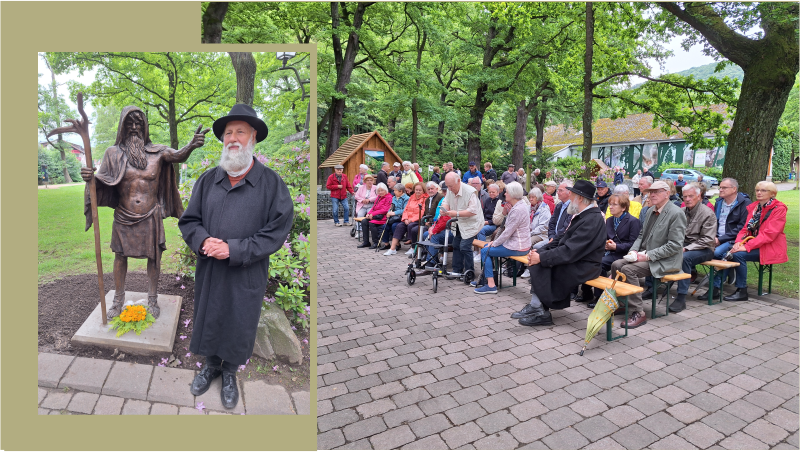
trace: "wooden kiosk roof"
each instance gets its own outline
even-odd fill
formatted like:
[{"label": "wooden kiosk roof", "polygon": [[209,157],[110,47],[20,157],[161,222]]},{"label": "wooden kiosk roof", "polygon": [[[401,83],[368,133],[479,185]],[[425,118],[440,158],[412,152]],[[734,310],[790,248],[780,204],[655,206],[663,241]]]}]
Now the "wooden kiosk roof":
[{"label": "wooden kiosk roof", "polygon": [[384,161],[392,165],[396,162],[402,162],[402,160],[395,152],[388,143],[376,130],[368,133],[353,135],[322,163],[318,168],[333,167],[336,165],[341,165],[345,166],[345,173],[350,175],[349,166],[355,166],[356,170],[353,174],[358,174],[357,167],[365,162],[364,151],[369,150],[380,150],[384,151]]}]

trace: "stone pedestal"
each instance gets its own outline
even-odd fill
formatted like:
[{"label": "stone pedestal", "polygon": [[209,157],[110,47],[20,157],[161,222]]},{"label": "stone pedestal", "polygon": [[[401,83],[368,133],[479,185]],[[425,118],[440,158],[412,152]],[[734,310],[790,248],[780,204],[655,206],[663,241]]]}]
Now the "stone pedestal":
[{"label": "stone pedestal", "polygon": [[[160,317],[148,328],[138,335],[133,331],[128,332],[116,338],[116,330],[110,330],[110,324],[103,325],[101,311],[99,303],[80,328],[71,339],[74,343],[85,345],[104,347],[111,349],[117,348],[121,351],[142,354],[151,354],[172,353],[180,312],[182,297],[178,296],[158,294],[158,304],[160,308]],[[126,292],[125,305],[139,304],[147,306],[147,293],[133,292]],[[112,290],[107,293],[105,302],[108,310],[111,306],[116,291]]]}]

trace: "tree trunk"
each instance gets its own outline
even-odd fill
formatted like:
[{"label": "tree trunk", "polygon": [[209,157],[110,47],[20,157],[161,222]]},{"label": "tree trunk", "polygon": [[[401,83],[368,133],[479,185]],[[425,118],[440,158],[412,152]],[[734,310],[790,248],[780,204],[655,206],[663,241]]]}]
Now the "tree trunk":
[{"label": "tree trunk", "polygon": [[437,135],[437,152],[438,154],[442,154],[444,150],[443,149],[443,138],[445,127],[445,122],[446,121],[442,120],[438,122]]},{"label": "tree trunk", "polygon": [[800,48],[797,38],[798,27],[797,20],[788,20],[787,17],[798,17],[798,4],[776,2],[760,4],[760,24],[764,34],[763,38],[755,40],[739,34],[728,27],[725,20],[709,4],[699,3],[684,11],[678,3],[659,3],[661,7],[702,34],[711,45],[724,56],[742,68],[744,75],[734,121],[729,134],[723,176],[737,179],[741,191],[750,195],[754,199],[755,184],[766,178],[775,132],[800,66],[798,55]]},{"label": "tree trunk", "polygon": [[537,155],[541,155],[544,134],[544,130],[546,121],[546,110],[542,110],[539,114],[534,115],[534,124],[536,128],[536,151]]},{"label": "tree trunk", "polygon": [[[373,3],[357,3],[351,24],[346,24],[347,28],[351,30],[348,37],[347,47],[343,55],[341,44],[337,34],[340,27],[339,3],[331,2],[331,12],[333,35],[333,47],[335,62],[337,70],[336,94],[331,103],[330,119],[326,147],[326,158],[338,149],[341,134],[342,122],[347,92],[346,87],[350,81],[359,47],[359,32],[362,25],[365,9]],[[341,3],[343,8],[347,7],[348,3]],[[330,169],[325,168],[326,175],[330,173]]]},{"label": "tree trunk", "polygon": [[513,138],[512,153],[512,162],[516,168],[523,168],[524,157],[528,118],[532,107],[535,101],[531,100],[530,105],[526,104],[526,100],[523,99],[518,103],[516,111],[516,124]]},{"label": "tree trunk", "polygon": [[421,64],[422,55],[427,41],[427,32],[423,32],[422,39],[420,45],[418,39],[417,51],[416,70],[417,68],[416,83],[416,91],[414,99],[412,101],[412,132],[411,155],[411,161],[416,163],[417,159],[418,129],[418,111],[419,103],[418,98],[421,82],[419,75]]},{"label": "tree trunk", "polygon": [[222,24],[228,9],[229,3],[227,2],[210,2],[202,17],[203,29],[202,43],[221,43]]},{"label": "tree trunk", "polygon": [[468,137],[467,143],[468,161],[481,162],[481,133],[482,123],[487,109],[491,105],[492,101],[487,99],[486,95],[489,87],[484,83],[481,83],[478,87],[473,108],[470,111],[470,119],[467,128]]},{"label": "tree trunk", "polygon": [[236,73],[237,84],[236,103],[243,103],[252,107],[254,96],[254,89],[256,69],[257,67],[256,62],[251,52],[228,52]]},{"label": "tree trunk", "polygon": [[728,137],[728,145],[722,177],[731,177],[737,179],[741,191],[748,194],[754,200],[755,184],[766,179],[769,161],[779,120],[785,108],[786,101],[793,85],[794,77],[783,77],[776,74],[774,63],[761,60],[754,63],[745,71],[735,119]]},{"label": "tree trunk", "polygon": [[390,147],[394,148],[395,143],[393,139],[389,139],[392,135],[396,128],[396,124],[397,122],[396,118],[393,118],[388,121],[387,128],[387,143],[388,143]]},{"label": "tree trunk", "polygon": [[[63,148],[64,146],[62,136],[62,134],[58,134],[58,138],[57,142],[59,147],[60,154],[63,165],[63,175],[65,183],[72,183],[72,181],[68,171],[66,160],[66,156],[65,152]],[[54,72],[50,69],[51,73],[51,87],[54,103],[57,99],[57,85]],[[57,127],[61,127],[60,118],[57,117]],[[49,62],[46,62],[49,69]],[[91,168],[91,164],[88,166]]]},{"label": "tree trunk", "polygon": [[592,142],[592,123],[593,115],[592,111],[593,103],[593,88],[592,81],[593,59],[594,21],[593,8],[593,4],[587,1],[586,6],[585,31],[585,46],[584,69],[584,107],[582,123],[583,133],[583,139],[582,160],[587,163],[583,177],[590,179],[590,171],[591,165],[587,164],[591,160]]}]

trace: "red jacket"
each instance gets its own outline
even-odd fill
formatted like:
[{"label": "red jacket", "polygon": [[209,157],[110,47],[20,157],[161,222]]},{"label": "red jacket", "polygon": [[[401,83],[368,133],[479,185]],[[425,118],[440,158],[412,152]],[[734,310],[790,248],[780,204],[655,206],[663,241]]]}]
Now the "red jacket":
[{"label": "red jacket", "polygon": [[440,215],[436,223],[431,228],[429,233],[431,236],[443,231],[446,226],[447,221],[451,219],[451,217],[444,215]]},{"label": "red jacket", "polygon": [[[784,231],[786,222],[787,206],[783,203],[775,199],[770,206],[763,208],[761,215],[762,220],[768,212],[771,212],[766,220],[761,223],[757,236],[746,243],[744,248],[749,252],[755,249],[760,249],[760,262],[762,265],[771,264],[779,264],[788,262],[787,245],[786,237]],[[754,212],[759,202],[753,202],[747,206],[748,213],[745,225],[739,233],[735,241],[740,242],[749,234],[746,226],[752,218]]]},{"label": "red jacket", "polygon": [[546,193],[543,193],[543,200],[549,207],[551,215],[554,213],[555,205],[554,200],[552,196]]},{"label": "red jacket", "polygon": [[369,210],[368,214],[374,215],[383,215],[383,218],[379,220],[374,219],[370,220],[370,223],[377,224],[385,224],[387,220],[386,217],[386,213],[390,210],[393,196],[389,194],[385,195],[377,198],[373,207]]},{"label": "red jacket", "polygon": [[326,186],[330,193],[331,198],[342,199],[347,198],[347,192],[354,193],[353,187],[348,178],[345,174],[342,174],[342,183],[341,181],[342,189],[337,188],[340,183],[337,179],[335,173],[331,174],[327,180]]}]

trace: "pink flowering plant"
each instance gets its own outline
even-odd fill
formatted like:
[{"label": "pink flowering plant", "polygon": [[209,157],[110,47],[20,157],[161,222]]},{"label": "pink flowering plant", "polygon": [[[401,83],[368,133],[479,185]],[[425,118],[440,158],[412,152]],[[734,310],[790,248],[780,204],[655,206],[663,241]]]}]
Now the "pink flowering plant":
[{"label": "pink flowering plant", "polygon": [[[309,238],[311,217],[310,177],[310,147],[308,141],[267,151],[258,145],[255,150],[255,158],[261,163],[275,171],[286,184],[294,204],[294,213],[293,226],[282,247],[270,257],[269,282],[263,303],[275,303],[286,312],[288,318],[304,328],[308,328],[310,316],[309,300],[310,292],[309,260],[310,248]],[[203,158],[187,164],[188,168],[184,174],[186,178],[179,188],[185,208],[188,204],[193,184],[202,173],[218,164],[222,146],[211,140]],[[181,246],[171,257],[177,261],[180,274],[194,279],[196,260],[194,252],[183,242]]]}]

